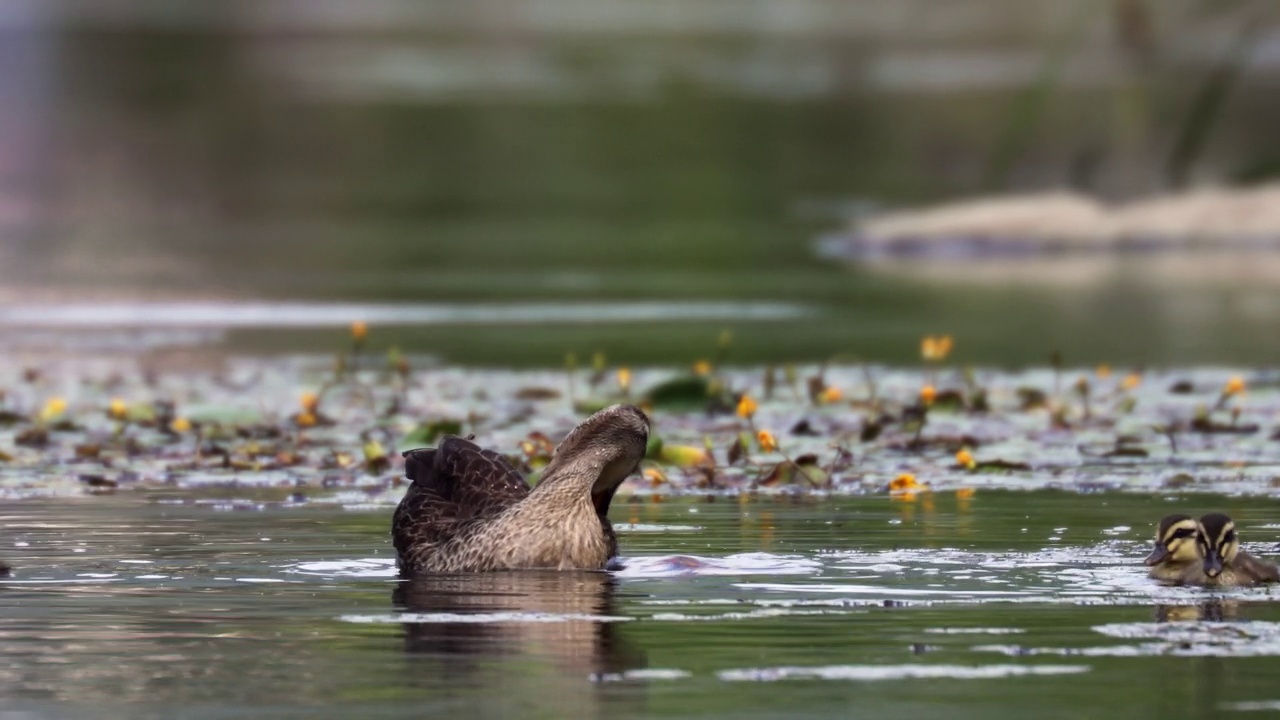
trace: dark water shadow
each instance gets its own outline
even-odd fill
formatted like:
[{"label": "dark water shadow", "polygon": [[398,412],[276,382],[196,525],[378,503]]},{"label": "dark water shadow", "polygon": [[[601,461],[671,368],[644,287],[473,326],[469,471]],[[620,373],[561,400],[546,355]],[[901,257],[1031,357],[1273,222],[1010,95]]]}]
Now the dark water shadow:
[{"label": "dark water shadow", "polygon": [[[409,654],[450,658],[447,671],[467,673],[469,667],[491,666],[493,661],[530,661],[541,664],[553,663],[561,672],[583,678],[645,667],[645,654],[622,637],[615,595],[617,582],[606,572],[523,571],[428,576],[401,581],[393,592],[393,604],[406,612],[433,616],[426,622],[404,622],[405,649]],[[449,621],[448,615],[460,616],[457,622]]]}]

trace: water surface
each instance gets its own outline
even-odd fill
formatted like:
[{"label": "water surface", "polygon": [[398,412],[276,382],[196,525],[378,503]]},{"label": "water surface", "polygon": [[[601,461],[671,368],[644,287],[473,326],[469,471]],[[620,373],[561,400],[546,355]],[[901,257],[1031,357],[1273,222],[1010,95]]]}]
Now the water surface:
[{"label": "water surface", "polygon": [[1264,588],[1220,593],[1152,585],[1140,565],[1154,521],[1165,512],[1222,509],[1235,514],[1250,549],[1272,555],[1280,533],[1276,499],[1176,498],[1107,494],[981,492],[972,498],[909,504],[878,496],[834,499],[730,498],[619,502],[611,515],[621,526],[625,568],[616,573],[507,573],[398,582],[387,537],[390,505],[347,511],[333,505],[263,506],[203,503],[173,492],[12,503],[0,513],[2,555],[18,568],[0,587],[0,709],[27,717],[223,717],[249,715],[322,717],[435,715],[468,710],[478,716],[842,717],[867,711],[888,717],[1148,716],[1215,717],[1280,701],[1273,680],[1280,667],[1280,596]]}]

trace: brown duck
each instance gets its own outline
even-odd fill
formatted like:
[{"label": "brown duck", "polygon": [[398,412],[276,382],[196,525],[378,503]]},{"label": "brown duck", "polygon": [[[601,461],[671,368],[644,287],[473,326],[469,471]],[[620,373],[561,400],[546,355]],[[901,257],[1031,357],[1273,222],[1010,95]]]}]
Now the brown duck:
[{"label": "brown duck", "polygon": [[393,516],[392,534],[402,575],[436,572],[472,572],[518,569],[602,569],[617,552],[616,536],[607,517],[610,501],[621,482],[636,470],[646,451],[649,419],[635,406],[616,405],[597,412],[571,431],[557,447],[537,486],[533,489],[502,456],[462,438],[448,437],[436,448],[405,451],[407,477],[413,481]]},{"label": "brown duck", "polygon": [[1205,584],[1217,586],[1249,586],[1261,583],[1280,582],[1280,568],[1240,550],[1239,539],[1233,520],[1227,515],[1220,513],[1212,513],[1202,516],[1199,522],[1208,543],[1204,562]]}]

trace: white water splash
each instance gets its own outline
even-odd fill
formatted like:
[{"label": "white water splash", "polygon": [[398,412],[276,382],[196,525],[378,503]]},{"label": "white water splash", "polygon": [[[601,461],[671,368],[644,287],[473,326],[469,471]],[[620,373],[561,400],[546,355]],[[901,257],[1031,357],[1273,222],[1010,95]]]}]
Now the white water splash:
[{"label": "white water splash", "polygon": [[348,577],[387,578],[396,576],[397,570],[394,559],[380,558],[362,558],[345,560],[304,562],[286,568],[284,572],[325,577]]}]

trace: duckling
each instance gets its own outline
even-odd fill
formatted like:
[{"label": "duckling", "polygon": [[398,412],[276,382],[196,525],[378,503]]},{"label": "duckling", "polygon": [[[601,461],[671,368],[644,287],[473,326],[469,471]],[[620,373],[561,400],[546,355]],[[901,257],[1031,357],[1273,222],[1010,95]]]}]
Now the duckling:
[{"label": "duckling", "polygon": [[433,572],[474,572],[531,568],[602,570],[617,553],[616,535],[607,517],[610,502],[620,482],[637,470],[647,446],[649,422],[645,414],[634,406],[616,405],[597,412],[577,426],[558,446],[534,489],[499,453],[486,450],[463,438],[447,437],[436,448],[405,451],[406,476],[413,481],[393,516],[392,535],[402,576]]},{"label": "duckling", "polygon": [[1198,522],[1188,515],[1175,514],[1164,517],[1157,526],[1155,547],[1144,562],[1150,568],[1148,576],[1168,584],[1206,584],[1204,562],[1206,542]]},{"label": "duckling", "polygon": [[1280,567],[1256,558],[1240,549],[1238,535],[1233,520],[1227,515],[1220,513],[1210,513],[1201,517],[1200,524],[1208,543],[1204,561],[1204,572],[1207,578],[1206,584],[1217,586],[1249,586],[1257,584],[1280,581]]}]

